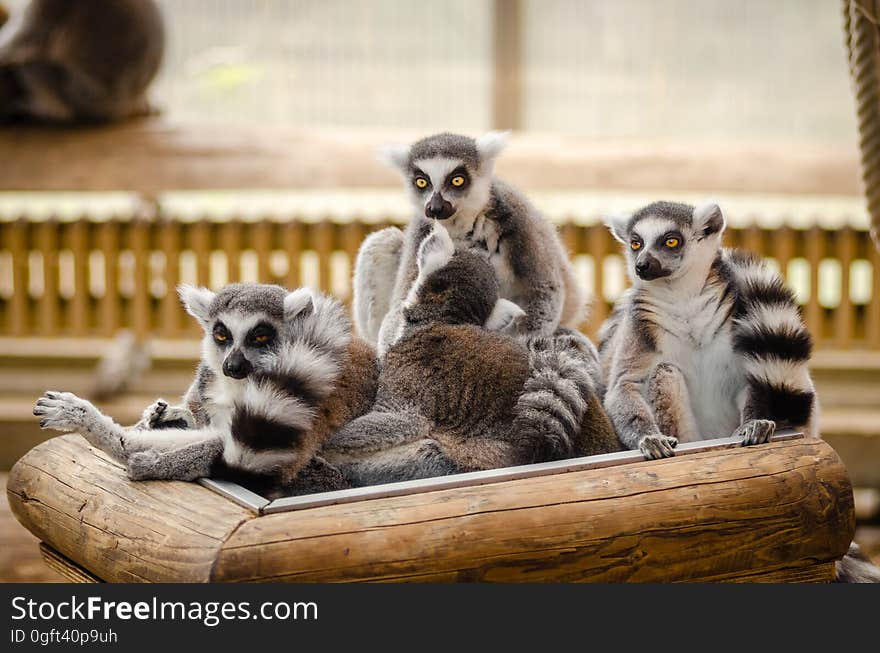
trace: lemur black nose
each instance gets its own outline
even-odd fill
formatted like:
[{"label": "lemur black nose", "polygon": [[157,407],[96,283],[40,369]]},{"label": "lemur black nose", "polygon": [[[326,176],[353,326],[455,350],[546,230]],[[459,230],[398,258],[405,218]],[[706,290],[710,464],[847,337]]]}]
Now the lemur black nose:
[{"label": "lemur black nose", "polygon": [[451,203],[446,200],[438,193],[434,193],[425,208],[425,214],[427,218],[443,220],[448,218],[454,213],[454,209]]},{"label": "lemur black nose", "polygon": [[227,376],[238,380],[246,378],[252,372],[252,365],[242,353],[240,350],[235,350],[226,357],[223,363],[223,373]]},{"label": "lemur black nose", "polygon": [[658,259],[648,254],[646,254],[643,258],[636,263],[635,269],[638,276],[644,280],[650,280],[655,279],[661,276],[663,272],[662,267]]}]

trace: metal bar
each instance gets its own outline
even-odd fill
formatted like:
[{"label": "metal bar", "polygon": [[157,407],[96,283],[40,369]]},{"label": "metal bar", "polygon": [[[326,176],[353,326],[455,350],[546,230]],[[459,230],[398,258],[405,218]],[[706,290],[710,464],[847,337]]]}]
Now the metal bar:
[{"label": "metal bar", "polygon": [[200,485],[214,491],[237,504],[243,507],[259,512],[271,502],[269,500],[235,483],[217,479],[202,478],[197,480]]},{"label": "metal bar", "polygon": [[[276,499],[261,509],[261,514],[268,514],[383,498],[393,497],[463,487],[477,486],[520,479],[616,466],[646,461],[640,451],[632,450],[572,459],[430,478],[308,495]],[[681,444],[676,448],[676,456],[687,455],[732,448],[741,446],[741,440],[733,437],[722,438]],[[770,442],[777,442],[805,438],[804,434],[790,429],[784,429],[775,434]]]}]

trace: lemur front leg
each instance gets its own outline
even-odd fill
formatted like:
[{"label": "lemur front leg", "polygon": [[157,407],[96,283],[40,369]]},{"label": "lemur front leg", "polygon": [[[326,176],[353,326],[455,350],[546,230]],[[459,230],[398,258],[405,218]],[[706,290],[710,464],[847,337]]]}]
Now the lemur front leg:
[{"label": "lemur front leg", "polygon": [[384,450],[430,436],[431,428],[430,422],[420,414],[414,411],[379,411],[367,413],[349,422],[332,434],[324,445],[325,450],[342,454],[351,454],[362,455]]},{"label": "lemur front leg", "polygon": [[776,422],[765,418],[758,409],[764,402],[755,396],[755,389],[750,386],[745,390],[742,412],[742,423],[731,436],[735,438],[741,438],[743,447],[769,442],[776,430]]},{"label": "lemur front leg", "polygon": [[131,428],[141,430],[157,430],[170,428],[185,429],[196,428],[196,419],[192,412],[185,406],[172,406],[163,399],[159,399],[144,410],[142,418]]},{"label": "lemur front leg", "polygon": [[667,436],[675,438],[680,442],[693,442],[701,439],[692,410],[688,390],[684,376],[678,367],[669,363],[661,363],[655,367],[648,381],[647,396],[657,425],[660,431]]},{"label": "lemur front leg", "polygon": [[122,464],[127,464],[131,455],[136,452],[152,449],[165,451],[206,440],[216,435],[212,429],[191,429],[163,428],[158,430],[125,428],[101,412],[90,402],[68,392],[47,391],[36,403],[32,413],[40,418],[40,428],[57,430],[63,432],[78,432],[93,446],[101,450]]},{"label": "lemur front leg", "polygon": [[648,460],[674,456],[674,449],[678,442],[676,437],[664,435],[654,418],[651,408],[643,396],[643,389],[648,379],[651,362],[643,360],[650,356],[644,352],[632,352],[622,366],[624,370],[613,370],[604,403],[607,412],[623,445],[630,449],[639,449]]}]

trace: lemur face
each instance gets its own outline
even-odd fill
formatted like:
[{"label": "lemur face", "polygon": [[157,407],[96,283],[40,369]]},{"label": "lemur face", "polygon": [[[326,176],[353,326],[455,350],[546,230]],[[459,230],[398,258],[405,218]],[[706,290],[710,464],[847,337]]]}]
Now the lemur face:
[{"label": "lemur face", "polygon": [[301,289],[290,293],[278,286],[263,284],[232,284],[215,293],[204,288],[181,286],[179,292],[186,310],[200,322],[205,334],[202,345],[203,359],[216,374],[235,380],[244,380],[250,376],[272,374],[280,347],[288,337],[286,328],[288,321],[309,310],[312,304],[312,297],[308,289]]},{"label": "lemur face", "polygon": [[721,234],[724,228],[724,219],[717,204],[709,203],[696,208],[689,205],[667,202],[656,202],[637,211],[631,216],[620,216],[609,219],[608,224],[615,238],[623,244],[627,262],[627,271],[634,282],[648,282],[665,278],[674,279],[685,275],[695,263],[714,256],[720,246]]},{"label": "lemur face", "polygon": [[403,174],[408,194],[417,211],[429,219],[448,220],[461,215],[472,216],[481,210],[488,200],[495,158],[506,144],[506,133],[491,132],[477,139],[455,134],[443,133],[424,138],[410,146],[390,146],[383,151],[383,158]]}]

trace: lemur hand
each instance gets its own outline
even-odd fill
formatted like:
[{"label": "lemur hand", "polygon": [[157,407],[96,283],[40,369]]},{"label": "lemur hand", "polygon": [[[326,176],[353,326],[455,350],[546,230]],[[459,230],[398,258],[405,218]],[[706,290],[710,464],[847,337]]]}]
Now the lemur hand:
[{"label": "lemur hand", "polygon": [[745,446],[767,443],[776,431],[776,425],[774,421],[763,419],[752,419],[745,422],[734,432],[733,437],[742,439],[742,445]]},{"label": "lemur hand", "polygon": [[141,420],[134,427],[142,430],[171,428],[188,429],[195,428],[195,418],[187,408],[180,406],[171,406],[164,399],[159,399],[143,411]]},{"label": "lemur hand", "polygon": [[65,432],[85,430],[103,415],[89,402],[69,392],[47,391],[44,396],[38,399],[33,410],[33,414],[41,418],[39,424],[42,429],[52,429]]},{"label": "lemur hand", "polygon": [[670,457],[674,456],[674,449],[678,443],[677,438],[660,435],[649,435],[641,438],[638,444],[639,451],[649,460]]}]

